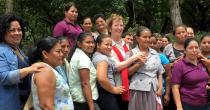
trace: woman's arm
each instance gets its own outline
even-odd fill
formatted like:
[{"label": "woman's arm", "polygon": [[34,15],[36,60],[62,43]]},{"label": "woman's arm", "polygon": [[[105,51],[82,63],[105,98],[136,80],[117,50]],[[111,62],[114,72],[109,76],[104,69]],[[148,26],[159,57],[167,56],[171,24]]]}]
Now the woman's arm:
[{"label": "woman's arm", "polygon": [[54,110],[54,98],[56,82],[56,78],[51,68],[45,67],[40,70],[40,72],[34,74],[34,79],[33,79],[37,87],[37,91],[38,93],[37,92],[39,99],[40,107],[44,110]]},{"label": "woman's arm", "polygon": [[125,68],[129,66],[136,61],[138,57],[137,58],[137,54],[132,56],[126,60],[121,62],[117,62],[116,65],[117,71],[120,71]]},{"label": "woman's arm", "polygon": [[159,73],[158,76],[158,88],[157,93],[156,91],[157,96],[162,96],[162,87],[163,89],[162,82],[162,74]]},{"label": "woman's arm", "polygon": [[[0,53],[0,84],[5,85],[11,85],[16,84],[21,81],[19,80],[22,79],[27,76],[27,75],[37,71],[43,66],[42,64],[44,63],[35,64],[29,67],[26,67],[22,69],[18,69],[17,64],[14,63],[14,60],[10,59],[7,59],[5,55],[6,55],[8,54]],[[11,61],[6,61],[9,60]]]},{"label": "woman's arm", "polygon": [[82,88],[84,96],[85,97],[87,102],[89,106],[89,108],[90,110],[94,110],[94,104],[92,96],[92,92],[89,81],[90,81],[90,72],[88,68],[82,68],[84,69],[79,69],[79,72],[81,83]]},{"label": "woman's arm", "polygon": [[145,55],[140,55],[142,56],[137,57],[137,59],[135,63],[131,66],[128,68],[128,72],[129,76],[132,76],[139,68],[145,64],[147,59]]},{"label": "woman's arm", "polygon": [[178,110],[183,110],[181,101],[180,92],[179,90],[180,86],[179,84],[176,84],[172,85],[172,91],[174,99],[177,109]]},{"label": "woman's arm", "polygon": [[106,61],[102,61],[98,63],[97,66],[97,79],[100,85],[101,86],[106,90],[111,93],[114,94],[121,94],[123,91],[124,90],[122,86],[120,86],[116,87],[112,86],[108,79],[107,75],[108,73],[107,74],[108,70],[107,72],[108,68],[108,63]]},{"label": "woman's arm", "polygon": [[166,75],[166,92],[164,96],[164,102],[167,106],[170,100],[170,91],[171,87],[170,87],[171,73],[171,68],[170,64],[166,64],[165,66],[164,64],[164,67]]},{"label": "woman's arm", "polygon": [[38,63],[35,63],[28,67],[27,67],[20,69],[20,79],[22,79],[28,75],[29,74],[31,74],[35,72],[39,72],[40,70],[38,69],[43,68],[47,65],[41,62]]}]

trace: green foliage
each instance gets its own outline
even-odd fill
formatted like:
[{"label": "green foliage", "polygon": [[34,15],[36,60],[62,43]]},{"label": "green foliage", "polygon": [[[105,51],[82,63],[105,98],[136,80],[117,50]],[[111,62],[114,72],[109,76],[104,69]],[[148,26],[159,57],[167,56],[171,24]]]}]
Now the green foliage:
[{"label": "green foliage", "polygon": [[5,0],[0,0],[0,15],[4,13],[5,11]]},{"label": "green foliage", "polygon": [[[37,42],[39,39],[47,36],[51,36],[54,25],[59,21],[63,19],[64,15],[64,11],[63,9],[65,4],[71,1],[73,1],[77,4],[79,11],[78,23],[81,23],[82,19],[87,16],[93,17],[96,13],[103,13],[107,18],[113,13],[117,13],[122,15],[125,19],[127,28],[129,32],[135,32],[137,26],[143,25],[148,27],[153,31],[151,32],[166,33],[171,32],[172,26],[171,26],[169,6],[168,5],[168,0],[14,0],[14,13],[17,13],[22,16],[25,20],[27,24],[27,37],[23,41],[23,48],[26,48]],[[210,30],[210,4],[209,0],[181,0],[180,4],[181,8],[181,13],[183,21],[186,24],[193,27],[197,33],[198,38],[206,31]],[[5,12],[5,0],[0,0],[0,15]],[[133,1],[132,5],[135,7],[131,9],[129,9],[133,7],[128,6],[128,1]],[[132,19],[131,12],[136,16]],[[171,36],[171,37],[173,41],[173,37]]]}]

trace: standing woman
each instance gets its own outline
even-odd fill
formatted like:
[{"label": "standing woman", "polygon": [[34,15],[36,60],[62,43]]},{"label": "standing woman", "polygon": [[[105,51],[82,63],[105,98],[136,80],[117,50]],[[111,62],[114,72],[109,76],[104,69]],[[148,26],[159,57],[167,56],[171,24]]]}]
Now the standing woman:
[{"label": "standing woman", "polygon": [[[126,55],[126,54],[129,50],[128,46],[121,37],[124,29],[124,24],[122,16],[116,14],[112,14],[108,20],[107,21],[107,25],[108,29],[111,34],[112,42],[112,50],[111,54],[112,58],[116,64],[117,64],[126,60],[128,55]],[[121,106],[120,110],[126,110],[128,109],[129,93],[129,88],[128,71],[128,66],[130,66],[130,64],[128,64],[128,65],[122,68],[118,69],[119,71],[114,75],[115,81],[117,86],[124,86],[125,90],[122,94],[123,95],[119,95],[118,100]],[[133,63],[137,60],[135,59],[130,62]],[[128,60],[131,60],[133,58],[128,58]]]},{"label": "standing woman", "polygon": [[120,68],[128,67],[126,66],[129,65],[136,59],[141,56],[136,55],[132,56],[133,57],[129,59],[124,61],[117,64],[114,61],[111,56],[112,44],[112,40],[110,36],[108,35],[102,34],[104,35],[100,35],[96,40],[97,46],[96,52],[93,55],[93,60],[92,60],[97,70],[98,92],[99,90],[99,100],[98,100],[101,110],[120,110],[120,106],[121,106],[117,99],[119,94],[122,94],[124,91],[125,90],[123,86],[119,85],[116,85],[114,78],[114,75],[118,73],[115,72],[121,69]]},{"label": "standing woman", "polygon": [[52,37],[48,37],[41,39],[37,44],[29,53],[29,60],[33,63],[39,61],[44,62],[45,66],[44,68],[40,69],[40,71],[39,72],[35,72],[32,77],[32,83],[31,85],[33,104],[35,110],[74,110],[73,103],[70,92],[70,89],[67,82],[65,80],[62,75],[58,73],[55,69],[57,66],[62,64],[63,62],[63,54],[61,50],[61,48],[60,41]]},{"label": "standing woman", "polygon": [[82,27],[84,32],[87,33],[94,35],[95,33],[92,32],[92,29],[93,25],[92,21],[90,17],[85,17],[83,20]]},{"label": "standing woman", "polygon": [[[173,65],[173,64],[182,58],[183,58],[184,50],[184,42],[187,38],[187,33],[186,26],[184,25],[178,25],[174,28],[173,33],[174,37],[175,35],[175,42],[167,45],[164,49],[163,51],[170,61],[171,65],[172,67]],[[176,107],[174,101],[175,100],[170,100],[169,104],[166,108],[166,110],[177,110],[175,109]],[[173,99],[173,95],[171,93],[170,95],[170,99]]]},{"label": "standing woman", "polygon": [[97,47],[96,51],[93,55],[93,62],[97,70],[98,89],[99,95],[99,100],[98,100],[101,110],[120,110],[120,106],[117,101],[117,95],[115,94],[121,94],[123,91],[124,90],[122,86],[116,86],[114,79],[114,74],[116,70],[116,66],[114,62],[111,58],[112,42],[112,40],[110,36],[108,35],[102,34],[104,35],[100,35],[96,40]]},{"label": "standing woman", "polygon": [[95,24],[96,28],[96,31],[94,36],[95,40],[98,36],[98,35],[103,34],[109,34],[108,31],[107,27],[106,20],[105,16],[102,14],[96,14],[95,16],[94,14],[93,20]]},{"label": "standing woman", "polygon": [[187,34],[186,27],[185,25],[177,25],[174,30],[173,33],[173,34],[175,37],[175,42],[166,46],[163,51],[163,54],[164,52],[169,59],[171,63],[172,62],[173,62],[180,58],[180,56],[183,56],[184,48],[184,42],[187,38]]},{"label": "standing woman", "polygon": [[172,83],[172,90],[177,110],[208,110],[207,95],[207,91],[206,89],[209,78],[209,76],[207,70],[203,63],[199,58],[200,51],[199,46],[197,41],[191,38],[192,39],[187,39],[184,44],[184,49],[185,54],[184,58],[175,63],[172,72],[171,85]]},{"label": "standing woman", "polygon": [[59,37],[58,40],[60,41],[61,49],[61,50],[63,54],[63,60],[64,60],[62,65],[60,65],[57,67],[56,68],[57,72],[58,70],[59,72],[68,83],[68,79],[70,68],[69,67],[70,65],[68,59],[70,52],[70,48],[71,50],[69,43],[68,44],[68,39],[66,37],[62,36],[63,37]]},{"label": "standing woman", "polygon": [[[23,20],[19,17],[13,14],[6,14],[1,16],[0,21],[0,73],[0,110],[21,110],[23,107],[25,103],[28,98],[30,91],[30,76],[33,72],[38,71],[39,68],[43,66],[42,64],[34,64],[31,66],[29,66],[28,58],[24,55],[23,51],[20,50],[19,46],[21,42],[21,41],[25,36],[25,28]],[[23,90],[19,89],[19,87],[23,87]],[[19,85],[20,83],[25,85]]]},{"label": "standing woman", "polygon": [[70,55],[71,60],[70,61],[70,66],[71,70],[69,74],[69,80],[70,89],[74,103],[75,110],[97,110],[100,109],[96,107],[99,107],[95,104],[93,104],[97,101],[98,97],[98,92],[96,84],[96,70],[92,62],[91,63],[91,59],[95,46],[95,44],[94,39],[92,35],[87,33],[81,33],[78,38],[76,44],[75,49],[74,47],[75,52],[72,52],[73,55]]},{"label": "standing woman", "polygon": [[53,31],[53,35],[54,37],[65,36],[67,37],[69,41],[70,47],[73,47],[75,44],[75,42],[78,36],[82,31],[81,27],[76,23],[78,15],[78,10],[76,4],[72,2],[68,2],[70,3],[67,3],[64,9],[65,15],[65,16],[64,20],[61,21],[56,24]]},{"label": "standing woman", "polygon": [[157,105],[156,100],[156,95],[160,97],[162,94],[162,75],[164,72],[164,70],[161,64],[160,58],[158,53],[154,50],[150,48],[149,47],[150,39],[151,35],[151,31],[146,27],[143,27],[143,26],[138,29],[137,28],[136,36],[137,38],[136,39],[138,44],[133,50],[132,48],[132,52],[135,56],[136,53],[141,52],[143,56],[141,59],[141,62],[137,63],[136,65],[137,71],[135,71],[131,77],[130,87],[129,87],[131,91],[131,98],[129,102],[129,110],[156,110]]},{"label": "standing woman", "polygon": [[170,45],[170,38],[167,36],[163,36],[162,40],[163,48],[164,49],[169,43]]}]

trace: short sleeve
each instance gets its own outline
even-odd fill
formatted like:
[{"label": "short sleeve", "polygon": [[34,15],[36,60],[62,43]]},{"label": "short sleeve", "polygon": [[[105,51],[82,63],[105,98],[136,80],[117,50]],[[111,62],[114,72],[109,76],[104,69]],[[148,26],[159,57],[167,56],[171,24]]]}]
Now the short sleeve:
[{"label": "short sleeve", "polygon": [[109,62],[108,61],[108,57],[104,55],[100,54],[95,55],[93,56],[93,60],[92,61],[95,66],[99,63],[103,61]]},{"label": "short sleeve", "polygon": [[86,56],[79,56],[81,57],[77,60],[79,60],[78,63],[78,69],[82,69],[86,68],[90,69],[91,67],[91,63],[93,63],[89,60],[91,59]]},{"label": "short sleeve", "polygon": [[53,35],[54,37],[63,36],[64,34],[64,30],[65,30],[62,25],[62,22],[60,22],[56,24],[53,30]]},{"label": "short sleeve", "polygon": [[176,64],[175,62],[173,69],[172,68],[172,73],[171,84],[181,84],[182,80],[183,73],[182,70],[182,66],[181,62],[177,62]]}]

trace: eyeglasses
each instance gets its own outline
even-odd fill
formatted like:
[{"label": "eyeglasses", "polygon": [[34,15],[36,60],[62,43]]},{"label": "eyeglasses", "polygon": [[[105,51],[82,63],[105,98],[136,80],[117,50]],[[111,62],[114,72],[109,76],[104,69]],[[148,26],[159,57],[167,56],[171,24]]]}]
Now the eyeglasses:
[{"label": "eyeglasses", "polygon": [[8,32],[13,33],[15,33],[17,30],[18,33],[22,32],[22,29],[20,28],[18,29],[9,29]]}]

